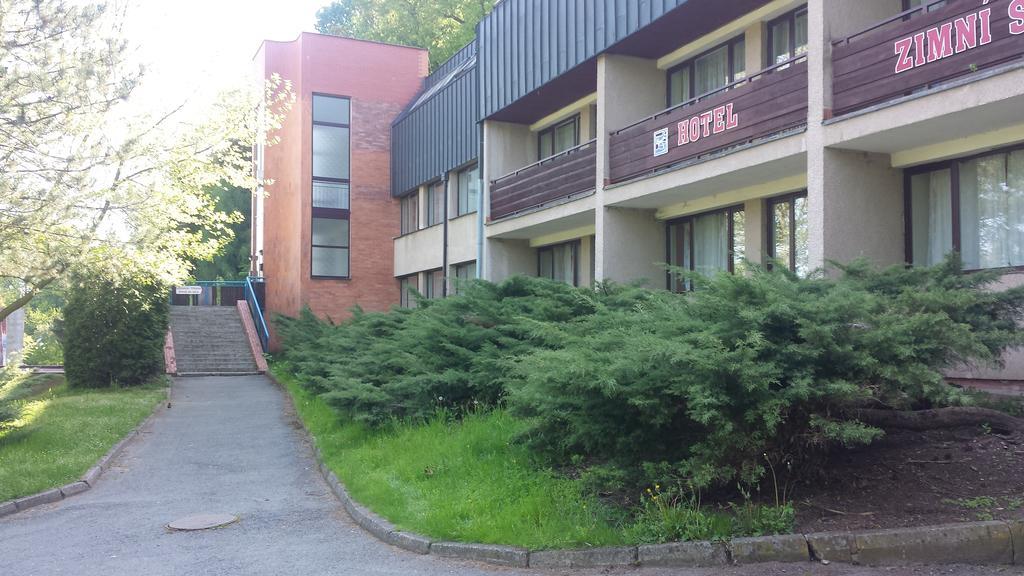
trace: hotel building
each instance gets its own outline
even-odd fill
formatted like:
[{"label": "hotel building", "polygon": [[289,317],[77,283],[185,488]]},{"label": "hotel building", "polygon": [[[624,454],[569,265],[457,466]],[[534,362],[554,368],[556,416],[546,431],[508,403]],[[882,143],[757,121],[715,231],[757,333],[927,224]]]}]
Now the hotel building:
[{"label": "hotel building", "polygon": [[[412,304],[405,291],[412,286],[430,298],[458,292],[459,279],[479,276],[495,282],[519,273],[547,277],[583,286],[601,278],[622,282],[644,279],[650,286],[686,290],[667,276],[663,262],[706,273],[740,270],[744,263],[776,259],[802,274],[828,262],[865,257],[879,265],[936,263],[951,251],[959,251],[969,269],[1003,269],[1007,286],[1021,283],[1024,249],[1024,0],[638,0],[503,0],[478,26],[475,40],[425,78],[416,64],[386,66],[408,96],[390,124],[388,186],[395,208],[365,218],[391,214],[391,223],[362,222],[353,206],[351,225],[393,230],[390,255],[351,250],[352,278],[332,281],[339,292],[360,279],[355,262],[367,261],[366,276],[386,268],[391,287],[380,285],[374,303]],[[961,377],[1024,379],[1024,357],[1012,352],[1004,372],[965,368]],[[293,218],[306,222],[312,183],[295,193],[303,199]],[[347,63],[346,46],[337,44],[328,62]],[[264,253],[269,298],[275,287],[269,257]],[[300,94],[304,121],[309,124],[309,94]],[[311,282],[310,270],[298,266],[288,272]],[[327,65],[319,73],[341,76],[340,66]],[[397,73],[407,68],[410,90]]]}]

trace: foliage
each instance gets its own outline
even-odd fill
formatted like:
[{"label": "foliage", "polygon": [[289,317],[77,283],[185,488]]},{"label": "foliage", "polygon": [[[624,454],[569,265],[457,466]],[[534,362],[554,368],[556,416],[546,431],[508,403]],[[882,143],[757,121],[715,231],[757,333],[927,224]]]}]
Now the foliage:
[{"label": "foliage", "polygon": [[611,309],[633,303],[629,293],[642,294],[638,289],[623,289],[595,292],[535,278],[517,277],[497,285],[481,282],[469,283],[463,296],[441,300],[420,300],[417,309],[397,309],[388,313],[367,313],[357,309],[351,319],[337,326],[318,321],[307,309],[298,319],[276,318],[276,323],[288,359],[303,382],[330,404],[355,420],[377,424],[396,418],[427,419],[441,407],[458,413],[468,408],[494,406],[512,384],[510,373],[518,358],[538,348],[552,348],[560,345],[557,327],[578,323],[596,310],[599,302]]},{"label": "foliage", "polygon": [[447,60],[460,49],[474,39],[476,25],[494,6],[496,0],[337,0],[317,11],[316,31],[323,33],[429,49],[431,69],[435,68]]},{"label": "foliage", "polygon": [[31,392],[14,403],[20,408],[21,417],[6,427],[0,427],[0,501],[5,501],[64,485],[77,479],[117,442],[142,421],[165,395],[165,383],[163,379],[145,386],[127,389],[88,390],[72,389],[62,384],[60,376],[47,375],[30,378],[20,390]]},{"label": "foliage", "polygon": [[151,272],[135,269],[125,269],[116,274],[90,272],[76,275],[71,287],[65,312],[66,335],[65,370],[70,384],[75,387],[93,388],[140,385],[159,375],[164,369],[163,347],[169,317],[168,286]]},{"label": "foliage", "polygon": [[63,291],[52,285],[35,297],[26,307],[26,321],[25,328],[26,350],[23,362],[28,365],[63,365],[63,308],[65,303]]},{"label": "foliage", "polygon": [[171,103],[169,109],[140,115],[130,111],[131,96],[143,78],[142,71],[129,65],[131,50],[120,33],[123,16],[110,1],[78,2],[68,0],[0,0],[0,207],[0,281],[16,283],[16,297],[0,297],[0,320],[32,300],[40,291],[64,278],[74,265],[101,266],[131,262],[157,272],[167,280],[185,278],[191,260],[210,256],[228,239],[229,216],[217,210],[206,188],[222,182],[256,191],[261,183],[252,176],[250,150],[257,144],[270,145],[276,140],[268,135],[277,128],[294,99],[288,83],[275,76],[259,94],[247,89],[229,91],[210,108],[207,116],[187,124],[173,121],[181,106]]},{"label": "foliage", "polygon": [[633,544],[650,544],[675,541],[720,540],[744,536],[760,536],[791,533],[795,524],[795,511],[792,504],[760,505],[748,501],[742,505],[734,505],[727,509],[714,509],[701,505],[700,499],[691,492],[678,490],[664,491],[657,484],[652,488],[647,488],[641,499],[641,505],[635,519],[624,531],[627,541]]},{"label": "foliage", "polygon": [[875,270],[864,261],[835,267],[834,274],[801,279],[777,266],[774,272],[753,267],[748,274],[692,278],[699,290],[687,295],[607,285],[588,291],[538,279],[515,278],[498,285],[477,282],[462,296],[441,301],[421,301],[419,309],[356,315],[338,327],[319,322],[308,313],[298,320],[280,320],[279,334],[301,381],[332,406],[353,419],[380,425],[394,418],[428,419],[439,407],[463,414],[467,408],[507,403],[513,414],[529,422],[519,439],[557,466],[587,461],[585,480],[630,483],[674,480],[697,489],[735,485],[757,488],[770,472],[780,504],[793,471],[808,473],[829,447],[869,445],[883,432],[857,419],[856,410],[870,406],[906,410],[970,403],[970,397],[945,382],[942,371],[969,360],[997,365],[1004,349],[1022,342],[1016,323],[1024,304],[1024,289],[989,290],[999,273],[963,273],[955,258],[933,268]]},{"label": "foliage", "polygon": [[217,253],[206,259],[195,261],[192,277],[199,280],[240,280],[248,276],[250,267],[251,233],[251,221],[250,217],[252,194],[250,190],[236,186],[219,185],[208,188],[208,192],[215,202],[215,209],[229,216],[227,226],[230,239],[222,245]]},{"label": "foliage", "polygon": [[769,465],[781,472],[805,469],[831,444],[857,445],[871,442],[882,432],[856,420],[856,408],[881,406],[904,410],[967,402],[966,396],[944,382],[942,371],[968,359],[997,364],[1002,350],[1021,341],[1015,322],[1024,303],[1024,290],[987,291],[998,273],[963,274],[955,259],[932,268],[874,270],[864,262],[838,267],[838,277],[798,278],[788,272],[755,270],[747,275],[720,275],[710,279],[695,278],[701,289],[687,298],[661,293],[639,308],[595,313],[569,329],[557,327],[562,346],[525,355],[515,366],[510,402],[516,413],[535,422],[527,437],[536,449],[560,458],[579,453],[632,471],[645,467],[655,477],[675,477],[699,487],[732,483],[758,484]]},{"label": "foliage", "polygon": [[475,412],[456,422],[443,412],[421,424],[395,422],[376,430],[352,421],[341,421],[328,405],[297,383],[282,363],[274,363],[271,370],[292,396],[299,415],[314,438],[328,466],[338,475],[353,498],[404,529],[441,539],[548,548],[623,544],[616,513],[585,493],[578,482],[537,467],[526,448],[511,441],[521,431],[524,424],[503,411]]}]

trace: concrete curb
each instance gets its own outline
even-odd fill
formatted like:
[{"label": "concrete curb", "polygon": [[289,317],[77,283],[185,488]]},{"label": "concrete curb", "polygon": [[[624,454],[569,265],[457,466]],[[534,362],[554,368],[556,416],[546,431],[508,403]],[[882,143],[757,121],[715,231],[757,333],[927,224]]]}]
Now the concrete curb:
[{"label": "concrete curb", "polygon": [[[706,567],[773,562],[793,563],[822,561],[883,566],[914,564],[933,564],[1024,565],[1024,520],[975,522],[935,526],[851,532],[796,534],[733,539],[726,542],[679,542],[651,545],[560,550],[529,550],[506,546],[455,542],[433,541],[426,537],[398,530],[389,522],[353,500],[340,480],[325,464],[321,451],[296,412],[296,416],[312,448],[321,474],[352,519],[362,528],[384,542],[415,553],[520,568],[596,568],[629,566]],[[294,400],[283,385],[268,371],[266,376],[285,393],[289,407],[295,410]]]},{"label": "concrete curb", "polygon": [[55,488],[7,502],[0,502],[0,517],[6,516],[45,504],[54,503],[87,491],[95,485],[102,473],[108,469],[113,461],[140,432],[149,423],[159,414],[170,407],[172,385],[167,386],[167,395],[166,400],[160,402],[151,414],[119,441],[90,468],[79,480],[59,488]]}]

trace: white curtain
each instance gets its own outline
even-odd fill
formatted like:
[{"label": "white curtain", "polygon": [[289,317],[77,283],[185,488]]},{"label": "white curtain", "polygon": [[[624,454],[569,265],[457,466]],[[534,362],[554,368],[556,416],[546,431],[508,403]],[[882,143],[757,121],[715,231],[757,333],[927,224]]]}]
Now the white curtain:
[{"label": "white curtain", "polygon": [[728,47],[724,46],[719,49],[702,57],[695,61],[695,84],[694,97],[700,96],[729,84],[729,76]]},{"label": "white curtain", "polygon": [[698,217],[694,219],[694,271],[704,275],[713,275],[720,271],[728,270],[728,213],[723,212]]},{"label": "white curtain", "polygon": [[1024,168],[1024,152],[1015,152],[1010,154],[1000,154],[965,162],[960,165],[961,231],[961,242],[965,268],[993,268],[1024,265]]},{"label": "white curtain", "polygon": [[929,178],[928,201],[929,206],[928,221],[928,240],[927,265],[933,265],[938,263],[953,249],[952,234],[952,221],[951,174],[949,170],[943,170],[930,173]]}]

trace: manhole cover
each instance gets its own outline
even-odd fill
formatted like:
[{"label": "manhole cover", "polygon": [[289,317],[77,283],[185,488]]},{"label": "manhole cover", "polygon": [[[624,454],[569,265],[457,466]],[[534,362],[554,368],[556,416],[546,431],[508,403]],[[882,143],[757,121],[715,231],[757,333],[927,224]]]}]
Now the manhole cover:
[{"label": "manhole cover", "polygon": [[237,516],[226,514],[197,514],[178,519],[168,524],[167,527],[173,530],[190,531],[211,529],[224,526],[235,522],[239,520]]}]

